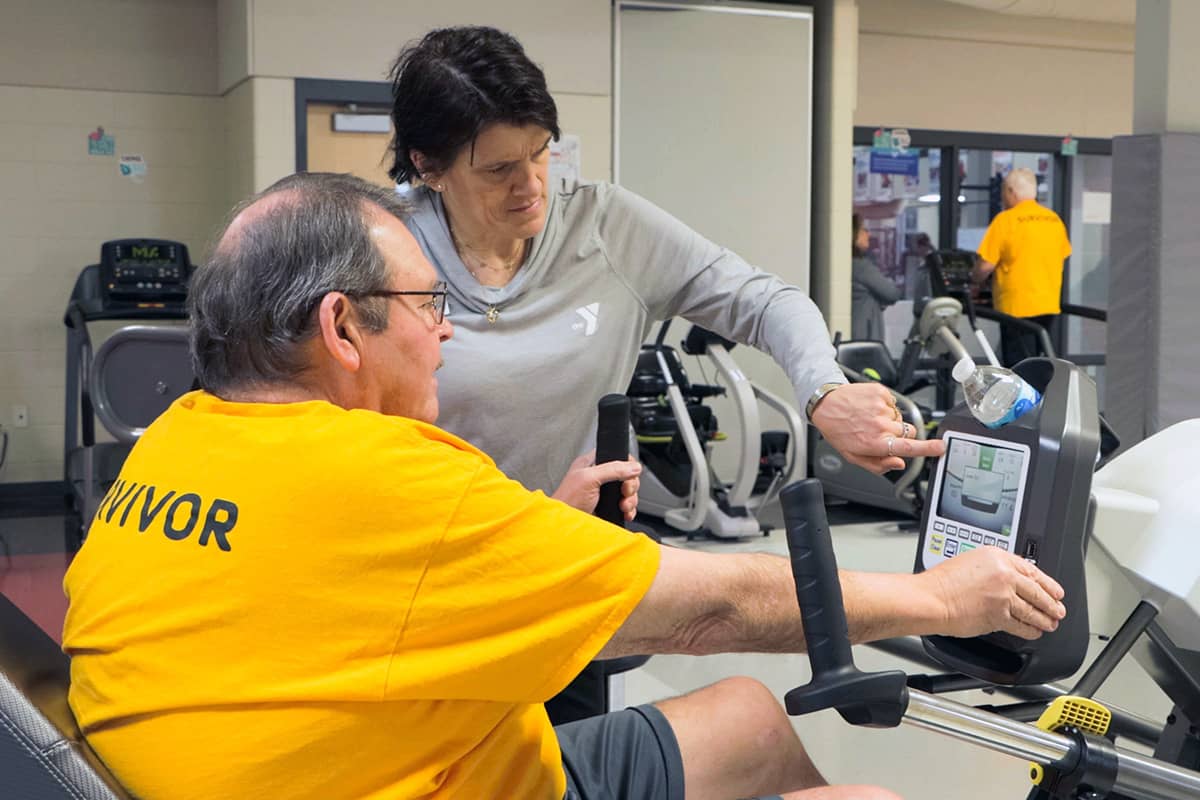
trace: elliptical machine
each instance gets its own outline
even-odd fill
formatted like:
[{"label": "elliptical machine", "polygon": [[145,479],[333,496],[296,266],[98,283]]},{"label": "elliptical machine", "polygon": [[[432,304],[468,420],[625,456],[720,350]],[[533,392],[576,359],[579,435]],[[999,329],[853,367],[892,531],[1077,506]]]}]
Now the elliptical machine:
[{"label": "elliptical machine", "polygon": [[[643,345],[627,394],[631,401],[631,420],[638,447],[638,457],[644,466],[639,493],[639,514],[661,519],[667,534],[681,534],[693,538],[708,535],[722,539],[739,539],[767,532],[756,513],[776,498],[780,489],[789,482],[804,457],[803,425],[796,411],[777,396],[750,381],[728,354],[736,344],[695,325],[680,345],[685,354],[705,358],[715,366],[722,385],[690,383],[677,350],[664,344],[672,320],[663,321],[654,344]],[[720,429],[715,414],[704,400],[720,396],[732,398],[738,425],[733,439],[738,449],[737,468],[733,482],[722,481],[711,465],[713,444],[728,438]],[[761,431],[759,402],[783,415],[787,430]]]}]

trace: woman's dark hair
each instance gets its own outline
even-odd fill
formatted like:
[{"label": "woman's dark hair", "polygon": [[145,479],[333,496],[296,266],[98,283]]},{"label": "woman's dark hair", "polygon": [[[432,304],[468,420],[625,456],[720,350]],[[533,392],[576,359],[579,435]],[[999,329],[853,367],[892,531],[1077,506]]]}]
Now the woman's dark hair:
[{"label": "woman's dark hair", "polygon": [[390,145],[394,161],[388,173],[399,182],[421,177],[409,154],[415,149],[427,158],[426,170],[436,173],[447,169],[463,146],[470,145],[486,126],[499,122],[520,126],[534,124],[548,130],[556,141],[560,136],[556,106],[547,88],[543,71],[527,57],[520,43],[510,35],[490,27],[471,26],[436,29],[404,48],[391,69],[393,104],[391,115],[395,134]]},{"label": "woman's dark hair", "polygon": [[855,255],[862,255],[857,243],[858,236],[863,227],[864,223],[862,216],[855,212],[852,216],[852,250]]}]

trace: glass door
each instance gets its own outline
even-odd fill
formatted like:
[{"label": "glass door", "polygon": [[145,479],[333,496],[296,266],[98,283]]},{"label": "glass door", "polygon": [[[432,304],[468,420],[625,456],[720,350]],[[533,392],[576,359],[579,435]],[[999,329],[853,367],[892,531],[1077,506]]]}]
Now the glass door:
[{"label": "glass door", "polygon": [[940,199],[941,150],[937,148],[914,148],[911,152],[918,156],[916,176],[871,172],[869,147],[855,147],[854,151],[855,167],[854,211],[861,216],[870,235],[870,254],[885,275],[899,287],[906,299],[917,299],[929,293],[922,269],[925,256],[938,246],[940,223],[938,210]]}]

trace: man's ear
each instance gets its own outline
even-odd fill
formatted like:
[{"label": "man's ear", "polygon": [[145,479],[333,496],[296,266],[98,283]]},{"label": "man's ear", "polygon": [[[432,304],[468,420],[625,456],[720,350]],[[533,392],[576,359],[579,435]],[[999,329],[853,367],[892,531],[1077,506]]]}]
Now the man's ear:
[{"label": "man's ear", "polygon": [[318,309],[321,342],[325,350],[337,365],[349,372],[355,373],[362,367],[364,354],[364,344],[363,330],[349,298],[340,292],[330,292],[323,297]]}]

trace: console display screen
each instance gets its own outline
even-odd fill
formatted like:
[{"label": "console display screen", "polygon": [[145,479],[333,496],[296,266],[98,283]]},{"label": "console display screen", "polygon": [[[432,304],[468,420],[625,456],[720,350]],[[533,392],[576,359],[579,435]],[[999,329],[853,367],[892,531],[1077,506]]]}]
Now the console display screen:
[{"label": "console display screen", "polygon": [[920,556],[925,569],[931,568],[943,560],[979,547],[994,546],[1016,554],[1023,499],[1031,461],[1029,445],[1004,439],[951,430],[944,433],[945,455],[939,460],[931,494],[932,502]]},{"label": "console display screen", "polygon": [[1005,536],[1011,533],[1024,471],[1026,456],[1024,449],[987,444],[958,437],[949,437],[937,506],[937,515],[944,519]]},{"label": "console display screen", "polygon": [[175,248],[169,245],[149,244],[139,245],[125,244],[118,246],[115,250],[115,262],[120,263],[131,262],[137,264],[153,265],[172,264],[176,259]]}]

